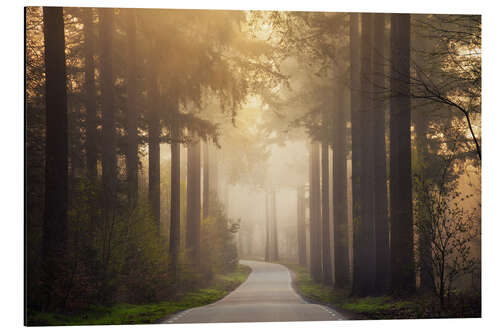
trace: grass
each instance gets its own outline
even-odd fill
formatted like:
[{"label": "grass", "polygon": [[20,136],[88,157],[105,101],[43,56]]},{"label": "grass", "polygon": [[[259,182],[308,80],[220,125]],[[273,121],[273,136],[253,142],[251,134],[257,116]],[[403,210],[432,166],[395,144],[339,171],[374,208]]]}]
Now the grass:
[{"label": "grass", "polygon": [[34,312],[28,314],[27,326],[50,326],[73,325],[111,325],[134,324],[148,324],[155,323],[169,315],[184,310],[195,307],[206,305],[214,302],[224,297],[246,280],[251,270],[248,266],[239,265],[237,269],[232,273],[221,275],[216,275],[211,286],[206,288],[187,293],[177,300],[173,301],[166,301],[149,304],[117,304],[109,307],[99,306],[94,306],[84,313],[73,314],[51,313]]},{"label": "grass", "polygon": [[481,317],[480,302],[479,298],[479,306],[475,305],[476,299],[472,302],[464,301],[455,304],[445,310],[440,309],[437,301],[435,297],[430,295],[416,295],[403,298],[398,298],[390,296],[366,297],[355,297],[350,295],[350,290],[344,290],[326,286],[313,282],[307,269],[296,264],[282,263],[295,273],[295,279],[294,284],[298,292],[304,297],[314,302],[325,304],[329,305],[343,313],[348,319],[404,319],[427,318],[452,318]]}]

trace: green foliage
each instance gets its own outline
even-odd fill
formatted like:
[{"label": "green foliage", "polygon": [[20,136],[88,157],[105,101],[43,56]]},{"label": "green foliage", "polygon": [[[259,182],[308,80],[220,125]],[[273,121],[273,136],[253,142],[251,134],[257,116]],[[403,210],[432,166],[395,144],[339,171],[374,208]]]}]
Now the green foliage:
[{"label": "green foliage", "polygon": [[201,230],[201,247],[203,250],[201,254],[202,271],[205,277],[210,279],[215,272],[226,272],[234,270],[238,262],[238,257],[236,244],[234,238],[235,234],[239,228],[239,224],[235,223],[228,218],[225,212],[224,206],[216,199],[212,198],[211,205],[212,211],[211,215],[202,221]]},{"label": "green foliage", "polygon": [[287,262],[286,266],[295,273],[294,284],[298,292],[304,297],[309,300],[323,304],[327,304],[341,311],[345,311],[344,315],[349,318],[354,319],[399,319],[422,318],[449,318],[480,317],[481,313],[480,296],[460,294],[452,298],[450,305],[447,309],[442,309],[439,304],[439,300],[434,295],[416,295],[404,298],[398,298],[390,296],[368,297],[357,297],[351,295],[350,290],[334,288],[313,282],[307,269],[295,264],[288,264]]},{"label": "green foliage", "polygon": [[190,308],[206,305],[214,302],[222,298],[246,280],[251,270],[248,266],[239,265],[235,271],[224,275],[216,275],[212,285],[206,288],[186,293],[177,300],[143,304],[134,304],[122,303],[107,307],[105,306],[90,306],[86,312],[62,313],[46,313],[31,311],[28,315],[28,326],[77,325],[108,325],[131,324],[140,324],[155,323],[169,315]]},{"label": "green foliage", "polygon": [[465,199],[469,199],[470,195],[463,195],[458,189],[457,181],[447,181],[447,175],[451,172],[450,167],[455,157],[451,156],[445,160],[441,169],[442,175],[441,179],[433,179],[425,178],[420,175],[414,176],[414,186],[419,198],[416,202],[415,212],[415,224],[418,234],[430,248],[428,251],[418,250],[421,263],[429,263],[428,267],[421,264],[419,268],[433,280],[435,294],[439,297],[441,306],[445,307],[445,297],[449,299],[454,290],[454,283],[461,277],[472,274],[479,269],[479,258],[474,257],[471,252],[471,242],[479,236],[479,213],[475,206],[472,210],[465,210],[462,204]]}]

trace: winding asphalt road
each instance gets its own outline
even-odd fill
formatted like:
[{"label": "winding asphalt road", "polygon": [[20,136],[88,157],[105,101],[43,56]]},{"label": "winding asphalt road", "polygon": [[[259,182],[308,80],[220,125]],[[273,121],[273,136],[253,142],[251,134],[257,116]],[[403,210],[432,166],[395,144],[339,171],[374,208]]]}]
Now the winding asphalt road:
[{"label": "winding asphalt road", "polygon": [[239,263],[252,267],[252,271],[247,280],[235,290],[219,301],[206,306],[186,310],[166,319],[163,323],[214,323],[237,322],[267,322],[290,321],[321,321],[340,320],[344,319],[340,314],[325,306],[309,303],[303,299],[294,291],[291,285],[291,275],[287,268],[278,264],[243,260]]}]

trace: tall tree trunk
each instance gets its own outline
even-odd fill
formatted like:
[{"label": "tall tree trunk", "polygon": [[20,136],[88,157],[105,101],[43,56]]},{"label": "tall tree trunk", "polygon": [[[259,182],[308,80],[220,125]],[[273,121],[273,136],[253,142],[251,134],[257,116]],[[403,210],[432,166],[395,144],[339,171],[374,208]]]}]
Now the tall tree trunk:
[{"label": "tall tree trunk", "polygon": [[160,99],[157,73],[158,57],[157,47],[154,45],[154,41],[151,41],[149,59],[150,63],[149,72],[149,87],[148,92],[149,98],[148,131],[148,156],[149,170],[148,174],[149,180],[149,203],[150,201],[152,215],[157,226],[157,232],[160,233],[160,144],[159,140],[160,132],[160,126],[158,110],[160,106]]},{"label": "tall tree trunk", "polygon": [[274,261],[278,261],[279,259],[278,242],[277,220],[276,203],[276,190],[273,188],[271,192],[271,212],[272,216],[271,220],[272,230],[271,234],[272,236],[272,260]]},{"label": "tall tree trunk", "polygon": [[415,277],[413,255],[413,225],[412,202],[411,155],[411,121],[409,89],[410,69],[410,14],[391,14],[391,77],[390,126],[390,203],[391,235],[390,239],[391,247],[391,287],[393,294],[413,292],[415,288]]},{"label": "tall tree trunk", "polygon": [[210,145],[208,149],[209,149],[210,161],[210,171],[211,175],[210,180],[210,189],[211,197],[218,199],[218,187],[219,183],[218,166],[218,153],[216,148],[215,145]]},{"label": "tall tree trunk", "polygon": [[201,217],[201,188],[200,141],[188,145],[187,176],[187,214],[186,237],[186,245],[189,258],[195,267],[200,267],[200,239]]},{"label": "tall tree trunk", "polygon": [[373,139],[373,124],[372,99],[371,51],[372,45],[371,41],[372,21],[372,14],[362,14],[361,75],[361,103],[360,107],[362,120],[359,128],[361,132],[356,134],[361,136],[361,171],[360,178],[361,204],[361,214],[357,231],[358,245],[357,249],[359,262],[354,277],[353,291],[355,295],[364,296],[373,293],[374,289],[376,264],[375,241],[375,234],[373,216],[373,204],[374,200],[373,183],[373,152],[371,142]]},{"label": "tall tree trunk", "polygon": [[373,110],[373,117],[374,129],[372,143],[373,143],[374,161],[374,215],[376,247],[376,271],[375,288],[378,293],[383,293],[388,290],[390,274],[389,224],[388,217],[387,176],[386,150],[385,135],[385,105],[384,101],[385,85],[385,79],[384,66],[385,58],[384,54],[385,18],[384,14],[374,14],[373,42],[374,51],[373,60],[373,83],[374,87]]},{"label": "tall tree trunk", "polygon": [[347,161],[346,142],[347,138],[346,125],[345,92],[342,85],[338,83],[337,88],[338,93],[337,98],[337,106],[336,117],[334,123],[333,165],[332,177],[333,183],[334,242],[335,286],[339,288],[346,288],[349,283],[348,223],[347,188]]},{"label": "tall tree trunk", "polygon": [[203,219],[207,218],[210,214],[210,168],[209,151],[208,142],[204,142],[203,145]]},{"label": "tall tree trunk", "polygon": [[362,156],[361,142],[362,132],[361,128],[362,124],[361,107],[360,102],[361,96],[360,77],[361,79],[360,52],[361,46],[359,32],[359,14],[353,12],[350,16],[350,56],[351,66],[350,70],[351,82],[351,129],[352,151],[352,192],[353,246],[353,292],[359,290],[362,278],[362,269],[363,265],[362,258],[362,249],[363,245],[361,230],[362,199],[361,182]]},{"label": "tall tree trunk", "polygon": [[[322,282],[326,285],[332,285],[331,257],[330,254],[330,241],[329,216],[330,218],[329,209],[329,150],[328,143],[324,142],[321,145],[321,186],[322,194],[321,199],[322,215],[322,243],[321,241],[322,249]],[[325,116],[323,120],[325,122]]]},{"label": "tall tree trunk", "polygon": [[298,255],[298,259],[299,265],[304,267],[307,265],[306,252],[306,241],[305,212],[305,201],[304,186],[300,184],[297,188],[297,233]]},{"label": "tall tree trunk", "polygon": [[310,183],[310,250],[311,276],[315,282],[322,282],[321,237],[321,215],[320,180],[319,143],[314,142],[311,143],[310,158],[311,159],[310,166],[311,170],[310,175],[311,176]]},{"label": "tall tree trunk", "polygon": [[83,11],[83,24],[85,43],[84,51],[85,63],[85,105],[87,114],[86,125],[86,132],[87,174],[90,181],[95,182],[97,178],[97,115],[96,98],[95,75],[95,69],[94,56],[95,50],[94,43],[93,14],[91,8],[85,8]]},{"label": "tall tree trunk", "polygon": [[68,129],[69,133],[68,135],[69,157],[70,166],[69,171],[69,186],[68,190],[69,196],[68,201],[68,205],[72,210],[74,203],[73,197],[74,199],[78,193],[79,185],[79,179],[82,175],[83,166],[83,160],[81,154],[83,150],[80,139],[82,129],[78,120],[80,111],[75,102],[75,98],[70,85],[67,89],[67,99],[68,121],[69,125]]},{"label": "tall tree trunk", "polygon": [[[178,267],[178,260],[180,241],[180,144],[174,140],[177,140],[176,135],[173,135],[173,140],[171,144],[171,212],[170,231],[169,254],[169,270],[173,281],[177,283],[178,273],[177,269]],[[176,133],[176,129],[172,130]]]},{"label": "tall tree trunk", "polygon": [[[114,222],[116,210],[116,191],[117,175],[115,113],[112,59],[113,9],[107,8],[99,8],[100,27],[101,71],[102,114],[102,138],[103,142],[102,147],[102,166],[103,174],[102,178],[103,190],[104,233],[103,231],[104,240],[102,248],[102,258],[105,269],[103,279],[107,285],[108,264],[111,253],[111,238]],[[106,292],[107,287],[103,287],[101,297],[107,297]]]},{"label": "tall tree trunk", "polygon": [[[84,50],[85,64],[85,84],[84,82],[85,94],[86,122],[86,150],[87,178],[94,187],[97,183],[98,172],[97,169],[97,114],[96,97],[95,74],[95,64],[94,60],[95,48],[95,41],[93,19],[93,12],[92,8],[84,8],[82,17],[85,42]],[[91,227],[91,233],[94,233],[97,225],[98,213],[97,209],[98,204],[96,195],[89,198],[89,215]]]},{"label": "tall tree trunk", "polygon": [[266,221],[265,228],[265,261],[268,262],[272,259],[270,254],[271,250],[270,242],[271,238],[270,237],[270,220],[269,197],[269,193],[268,189],[266,189],[265,194],[265,223]]},{"label": "tall tree trunk", "polygon": [[62,7],[43,7],[44,33],[46,89],[46,132],[45,155],[45,199],[42,247],[42,256],[44,273],[43,280],[46,287],[46,308],[51,309],[59,305],[54,303],[54,297],[57,293],[58,281],[64,276],[63,259],[66,252],[68,195],[68,126],[66,82],[65,45],[63,11]]},{"label": "tall tree trunk", "polygon": [[126,162],[127,174],[128,196],[130,207],[134,208],[136,204],[138,195],[138,138],[137,133],[138,121],[137,98],[138,93],[137,88],[137,74],[136,37],[136,22],[135,9],[126,9],[127,29],[128,50],[127,69],[127,118],[127,139]]}]

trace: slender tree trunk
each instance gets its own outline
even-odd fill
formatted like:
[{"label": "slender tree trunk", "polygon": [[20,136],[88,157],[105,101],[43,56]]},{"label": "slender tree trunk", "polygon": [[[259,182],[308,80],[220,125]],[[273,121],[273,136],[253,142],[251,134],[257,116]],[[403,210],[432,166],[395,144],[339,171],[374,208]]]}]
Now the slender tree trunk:
[{"label": "slender tree trunk", "polygon": [[310,198],[310,209],[311,213],[310,224],[310,252],[311,272],[311,276],[315,282],[322,282],[321,237],[321,215],[320,180],[319,144],[316,141],[311,144],[310,156],[311,160]]},{"label": "slender tree trunk", "polygon": [[[92,8],[85,8],[83,11],[83,26],[85,42],[84,52],[85,62],[85,81],[84,85],[85,91],[86,125],[86,151],[87,177],[92,186],[96,186],[98,177],[97,164],[97,114],[96,97],[95,74],[95,64],[94,60],[95,48],[95,41],[93,19],[93,12]],[[91,234],[93,234],[97,225],[98,213],[97,209],[98,205],[97,198],[95,195],[89,198],[89,215],[91,227]]]},{"label": "slender tree trunk", "polygon": [[351,66],[350,70],[351,80],[351,128],[352,150],[352,183],[353,237],[353,293],[360,289],[362,277],[362,269],[363,265],[362,258],[362,248],[364,245],[361,236],[362,193],[361,188],[362,158],[361,141],[362,132],[361,128],[362,124],[361,108],[360,101],[361,97],[360,90],[361,90],[360,83],[361,72],[360,59],[360,52],[361,46],[359,32],[359,14],[353,12],[350,16],[350,54]]},{"label": "slender tree trunk", "polygon": [[272,219],[271,217],[272,225],[272,233],[271,231],[272,239],[272,260],[274,261],[278,261],[279,259],[278,242],[277,225],[276,198],[276,193],[275,189],[272,189],[271,196],[271,209]]},{"label": "slender tree trunk", "polygon": [[114,205],[114,201],[116,181],[116,146],[114,98],[113,76],[112,65],[112,42],[113,20],[113,10],[108,8],[99,8],[100,24],[101,74],[101,79],[103,107],[102,115],[103,129],[103,145],[102,149],[103,159],[103,183],[105,199],[105,215],[107,221],[110,217],[111,211]]},{"label": "slender tree trunk", "polygon": [[210,192],[212,197],[218,199],[218,187],[219,183],[218,166],[218,153],[216,148],[215,145],[210,145],[209,147],[210,153],[209,151],[210,159],[210,171],[211,175],[210,180]]},{"label": "slender tree trunk", "polygon": [[394,294],[413,292],[415,288],[415,279],[413,251],[413,225],[412,202],[411,155],[411,134],[410,130],[411,122],[409,90],[410,68],[410,14],[391,14],[391,93],[392,97],[390,103],[390,188],[391,246],[391,289]]},{"label": "slender tree trunk", "polygon": [[270,222],[269,201],[269,192],[266,188],[265,197],[265,216],[266,214],[265,235],[266,239],[265,240],[265,261],[268,262],[271,260],[270,251],[271,253],[270,242],[270,230],[271,230],[270,226]]},{"label": "slender tree trunk", "polygon": [[86,132],[87,174],[90,181],[95,182],[97,178],[97,115],[96,98],[95,75],[95,68],[94,57],[95,51],[94,42],[93,16],[91,8],[85,8],[83,11],[83,24],[85,43],[84,51],[85,63],[85,105],[87,114],[86,125]]},{"label": "slender tree trunk", "polygon": [[361,75],[361,103],[360,107],[362,120],[359,128],[361,132],[353,135],[361,135],[361,172],[360,176],[361,206],[359,225],[357,227],[357,233],[358,247],[356,248],[359,260],[357,270],[354,275],[353,293],[363,297],[374,292],[374,288],[376,264],[375,241],[375,234],[373,216],[373,203],[374,199],[373,184],[373,153],[371,143],[373,139],[373,122],[372,101],[371,48],[372,14],[362,14]]},{"label": "slender tree trunk", "polygon": [[137,98],[138,93],[137,88],[137,74],[136,37],[136,24],[135,9],[126,9],[127,29],[128,50],[127,69],[127,108],[126,112],[127,124],[127,139],[126,162],[127,174],[128,196],[130,207],[134,208],[136,204],[138,195],[138,138],[137,133],[138,121]]},{"label": "slender tree trunk", "polygon": [[209,201],[210,195],[210,168],[209,151],[208,142],[204,142],[203,145],[203,219],[207,218],[210,214],[210,199]]},{"label": "slender tree trunk", "polygon": [[342,85],[338,84],[337,89],[338,93],[337,98],[338,106],[334,123],[333,165],[332,177],[333,179],[333,197],[334,229],[334,248],[335,280],[335,286],[339,288],[346,288],[349,283],[348,225],[347,186],[347,161],[346,142],[347,138],[346,125],[345,93]]},{"label": "slender tree trunk", "polygon": [[306,237],[305,216],[305,201],[304,186],[300,184],[297,188],[297,233],[298,255],[298,261],[300,265],[304,267],[307,265],[306,252],[306,240],[305,235]]},{"label": "slender tree trunk", "polygon": [[388,218],[387,173],[385,133],[385,105],[384,101],[385,85],[385,79],[384,66],[385,58],[384,54],[385,14],[374,14],[373,43],[374,48],[373,63],[373,81],[374,85],[373,108],[373,114],[374,130],[372,142],[375,157],[374,164],[374,215],[376,247],[376,273],[375,288],[378,293],[383,293],[388,290],[390,274],[389,224]]},{"label": "slender tree trunk", "polygon": [[44,33],[46,89],[45,99],[46,105],[46,132],[45,155],[45,200],[42,242],[42,256],[44,273],[43,280],[46,289],[46,308],[51,309],[59,305],[54,303],[54,297],[57,292],[58,282],[64,275],[63,258],[66,253],[68,194],[68,125],[66,83],[65,44],[63,12],[62,7],[43,7]]},{"label": "slender tree trunk", "polygon": [[326,285],[332,285],[331,257],[330,254],[330,241],[329,216],[330,218],[329,209],[329,148],[327,143],[323,142],[321,145],[321,186],[322,194],[321,198],[322,214],[322,243],[321,241],[322,249],[322,282]]},{"label": "slender tree trunk", "polygon": [[105,269],[102,278],[105,285],[101,290],[101,301],[105,301],[108,281],[108,267],[111,251],[111,239],[116,210],[116,193],[117,175],[115,113],[112,59],[113,9],[107,8],[99,8],[100,28],[101,70],[102,114],[102,166],[103,174],[102,178],[103,190],[103,208],[104,216],[103,235],[104,239],[102,247],[102,258]]},{"label": "slender tree trunk", "polygon": [[149,98],[148,131],[148,156],[149,170],[148,174],[149,180],[149,203],[150,201],[152,215],[157,226],[157,232],[160,233],[160,144],[159,140],[160,132],[160,126],[158,110],[160,106],[160,100],[157,74],[158,54],[153,41],[151,41],[149,58],[150,62],[149,75],[149,87],[148,92]]},{"label": "slender tree trunk", "polygon": [[[175,142],[177,136],[173,135],[174,140],[171,144],[171,212],[170,231],[169,254],[169,270],[173,281],[177,283],[178,274],[177,270],[178,264],[178,259],[180,243],[180,146],[178,142]],[[176,132],[176,128],[172,131]]]},{"label": "slender tree trunk", "polygon": [[201,188],[200,141],[188,145],[187,176],[187,214],[186,237],[186,245],[189,257],[194,266],[199,268],[200,264],[200,239],[201,217]]}]

